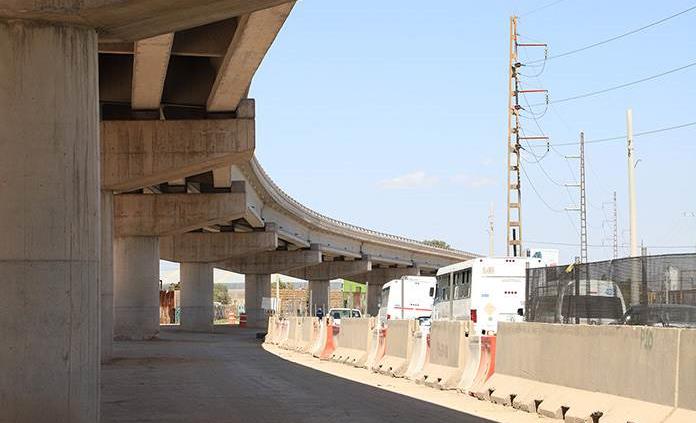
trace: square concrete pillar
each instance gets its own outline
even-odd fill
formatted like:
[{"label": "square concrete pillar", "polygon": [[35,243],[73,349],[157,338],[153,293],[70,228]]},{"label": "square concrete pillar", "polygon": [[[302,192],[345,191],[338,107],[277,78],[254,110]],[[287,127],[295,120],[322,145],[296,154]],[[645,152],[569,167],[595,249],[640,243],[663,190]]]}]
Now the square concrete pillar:
[{"label": "square concrete pillar", "polygon": [[245,274],[245,309],[247,316],[247,324],[249,327],[262,328],[267,328],[268,320],[264,311],[261,307],[263,297],[271,297],[271,279],[270,274]]},{"label": "square concrete pillar", "polygon": [[326,315],[330,307],[330,280],[311,280],[308,284],[310,303],[310,314],[314,315],[317,309],[321,308],[323,310],[323,314]]},{"label": "square concrete pillar", "polygon": [[185,330],[201,332],[212,332],[214,321],[213,294],[214,283],[213,276],[213,265],[206,263],[181,263],[180,268],[181,310],[181,328]]},{"label": "square concrete pillar", "polygon": [[[34,22],[20,19],[0,20],[0,195],[0,375],[0,422],[96,422],[99,414],[99,392],[100,214],[97,33],[93,30],[83,27]],[[65,1],[59,6],[68,10],[73,2]]]},{"label": "square concrete pillar", "polygon": [[115,238],[114,245],[114,338],[120,340],[148,340],[154,338],[159,331],[159,237],[125,237]]},{"label": "square concrete pillar", "polygon": [[382,289],[385,283],[381,283],[381,284],[369,282],[368,284],[367,301],[367,313],[372,316],[377,316],[379,311],[379,305],[381,301]]}]

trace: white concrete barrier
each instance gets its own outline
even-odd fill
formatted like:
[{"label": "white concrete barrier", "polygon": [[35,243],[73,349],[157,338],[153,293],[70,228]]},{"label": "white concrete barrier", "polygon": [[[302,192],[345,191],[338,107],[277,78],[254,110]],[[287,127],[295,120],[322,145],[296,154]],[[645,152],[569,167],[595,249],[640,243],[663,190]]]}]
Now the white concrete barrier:
[{"label": "white concrete barrier", "polygon": [[277,336],[275,330],[276,321],[276,317],[274,316],[269,316],[268,323],[268,329],[266,334],[264,338],[264,343],[273,344],[276,337]]},{"label": "white concrete barrier", "polygon": [[419,323],[415,320],[389,320],[386,328],[385,351],[384,356],[373,369],[377,372],[390,375],[396,377],[403,377],[407,369],[412,353],[414,335]]},{"label": "white concrete barrier", "polygon": [[288,317],[286,320],[288,325],[287,336],[283,341],[281,345],[282,348],[286,349],[295,350],[298,346],[299,340],[301,333],[301,325],[302,321],[300,317]]},{"label": "white concrete barrier", "polygon": [[459,383],[469,359],[468,332],[469,324],[464,321],[433,321],[430,331],[430,344],[429,357],[422,370],[415,378],[415,382],[440,389],[455,389]]},{"label": "white concrete barrier", "polygon": [[274,343],[279,346],[282,346],[284,342],[288,339],[289,333],[289,321],[286,319],[278,318],[276,323],[277,327],[275,331],[275,339]]},{"label": "white concrete barrier", "polygon": [[341,320],[340,328],[336,343],[336,347],[331,356],[331,360],[359,367],[365,367],[370,349],[371,339],[372,339],[371,332],[374,328],[374,318],[347,318]]},{"label": "white concrete barrier", "polygon": [[480,336],[470,336],[468,344],[469,352],[469,358],[463,371],[462,376],[457,386],[457,390],[464,393],[468,393],[470,389],[476,380],[477,374],[478,376],[481,357],[481,340]]},{"label": "white concrete barrier", "polygon": [[323,318],[319,324],[317,337],[310,348],[308,352],[313,356],[318,358],[320,354],[324,351],[326,345],[327,337],[327,318]]},{"label": "white concrete barrier", "polygon": [[384,355],[386,347],[386,330],[379,325],[376,324],[374,329],[371,330],[371,334],[370,347],[365,367],[370,370],[374,371],[375,368]]},{"label": "white concrete barrier", "polygon": [[591,422],[597,418],[602,423],[620,422],[651,423],[663,422],[673,409],[675,401],[680,330],[648,327],[568,325],[529,323],[500,323],[498,329],[495,374],[474,392],[476,396],[549,417],[563,419],[567,422]]},{"label": "white concrete barrier", "polygon": [[301,352],[308,352],[314,343],[319,334],[319,320],[315,317],[301,317],[299,320],[300,332],[298,338],[296,349]]},{"label": "white concrete barrier", "polygon": [[427,341],[427,334],[420,329],[414,333],[415,334],[412,341],[411,354],[404,376],[411,380],[415,380],[422,370],[428,358],[429,352],[429,347]]},{"label": "white concrete barrier", "polygon": [[679,346],[678,373],[677,408],[665,423],[691,423],[696,422],[696,329],[681,331]]}]

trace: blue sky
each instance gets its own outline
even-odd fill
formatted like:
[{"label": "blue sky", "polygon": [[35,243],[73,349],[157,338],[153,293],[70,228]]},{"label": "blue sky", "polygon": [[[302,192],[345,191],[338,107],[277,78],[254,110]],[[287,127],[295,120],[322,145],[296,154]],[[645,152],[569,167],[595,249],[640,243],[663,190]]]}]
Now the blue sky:
[{"label": "blue sky", "polygon": [[[548,42],[550,55],[581,47],[639,27],[692,6],[694,1],[486,1],[441,0],[436,2],[381,0],[356,0],[348,2],[299,0],[256,75],[250,93],[257,101],[257,156],[266,170],[285,191],[316,211],[357,225],[417,239],[443,238],[457,248],[485,253],[488,245],[487,224],[489,203],[495,204],[496,254],[504,254],[505,220],[505,163],[508,39],[509,15],[520,14],[519,34],[527,39]],[[527,86],[549,88],[551,101],[636,80],[696,61],[696,10],[647,30],[584,52],[548,61],[540,78],[526,78]],[[696,250],[696,218],[683,215],[696,210],[692,171],[696,161],[696,126],[682,129],[636,138],[638,218],[639,237],[652,253]],[[695,121],[694,109],[696,66],[665,77],[595,97],[552,105],[538,123],[554,144],[576,141],[582,129],[588,140],[625,134],[625,109],[633,107],[635,133]],[[549,209],[525,182],[523,196],[526,246],[552,247],[538,242],[578,243],[578,214],[556,211],[579,201],[576,193],[557,185],[577,179],[577,165],[560,156],[578,153],[575,146],[558,146],[539,162],[529,153],[524,168]],[[617,190],[620,242],[628,243],[626,149],[624,140],[587,145],[588,238],[591,245],[611,244],[609,223],[611,191]],[[610,258],[612,248],[590,247],[590,260]],[[576,246],[559,246],[563,262],[579,254]],[[538,132],[532,119],[525,122],[528,134]],[[541,51],[529,51],[529,58],[542,58]],[[534,151],[541,158],[546,150],[543,146]],[[536,74],[539,68],[526,68],[527,74]],[[553,5],[530,14],[525,13],[549,4]]]}]

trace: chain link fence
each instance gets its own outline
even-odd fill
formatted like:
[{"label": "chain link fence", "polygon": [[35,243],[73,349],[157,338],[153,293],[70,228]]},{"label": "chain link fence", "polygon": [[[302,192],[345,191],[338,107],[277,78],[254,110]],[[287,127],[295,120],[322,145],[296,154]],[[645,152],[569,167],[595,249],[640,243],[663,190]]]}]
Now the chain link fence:
[{"label": "chain link fence", "polygon": [[531,268],[527,270],[526,311],[525,319],[532,322],[590,324],[622,324],[679,327],[696,327],[696,253],[667,255],[631,257],[606,261],[541,268]]}]

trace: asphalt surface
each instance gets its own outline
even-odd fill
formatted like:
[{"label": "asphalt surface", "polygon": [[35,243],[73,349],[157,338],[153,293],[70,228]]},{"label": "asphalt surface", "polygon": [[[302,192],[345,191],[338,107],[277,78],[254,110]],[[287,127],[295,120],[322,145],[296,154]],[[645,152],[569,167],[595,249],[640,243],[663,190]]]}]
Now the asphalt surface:
[{"label": "asphalt surface", "polygon": [[491,421],[374,387],[351,381],[287,361],[262,349],[253,330],[217,326],[215,334],[201,334],[181,332],[174,328],[163,328],[159,340],[143,342],[115,342],[115,361],[102,367],[102,423],[121,422],[198,422],[289,423],[438,422],[487,423]]}]

